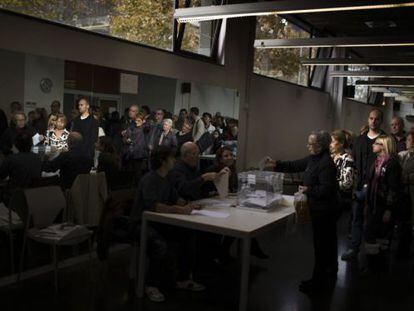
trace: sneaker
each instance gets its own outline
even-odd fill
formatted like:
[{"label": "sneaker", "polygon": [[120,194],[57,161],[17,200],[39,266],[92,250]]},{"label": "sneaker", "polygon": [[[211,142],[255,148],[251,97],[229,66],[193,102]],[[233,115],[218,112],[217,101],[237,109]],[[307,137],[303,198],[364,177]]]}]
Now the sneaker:
[{"label": "sneaker", "polygon": [[164,302],[165,300],[165,296],[160,292],[158,288],[154,287],[146,287],[145,290],[145,292],[149,300],[153,302]]},{"label": "sneaker", "polygon": [[357,258],[358,253],[352,249],[347,250],[343,255],[342,253],[341,259],[344,261],[351,261]]},{"label": "sneaker", "polygon": [[200,292],[206,290],[206,287],[203,285],[195,282],[191,280],[186,280],[188,281],[178,282],[176,283],[176,287],[179,289],[191,291],[196,292]]}]

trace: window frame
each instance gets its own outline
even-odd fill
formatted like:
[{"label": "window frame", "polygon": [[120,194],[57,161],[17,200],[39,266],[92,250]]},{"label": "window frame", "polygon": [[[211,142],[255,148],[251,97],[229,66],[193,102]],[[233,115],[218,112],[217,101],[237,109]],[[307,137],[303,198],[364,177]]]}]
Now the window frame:
[{"label": "window frame", "polygon": [[[308,34],[311,39],[314,35],[314,28],[309,24],[304,21],[298,17],[290,15],[276,15],[279,17],[285,20],[299,28],[303,31],[307,32]],[[313,76],[313,71],[312,73],[310,67],[308,67],[307,72],[307,81],[306,85],[299,84],[294,82],[284,80],[279,78],[268,76],[254,72],[254,66],[253,64],[252,72],[256,75],[261,76],[279,81],[285,82],[291,84],[303,87],[305,87],[317,90],[321,90],[320,88],[314,87],[311,86],[311,79]],[[312,48],[309,48],[309,55],[307,56],[311,57],[312,53]],[[256,26],[258,21],[256,16]]]}]

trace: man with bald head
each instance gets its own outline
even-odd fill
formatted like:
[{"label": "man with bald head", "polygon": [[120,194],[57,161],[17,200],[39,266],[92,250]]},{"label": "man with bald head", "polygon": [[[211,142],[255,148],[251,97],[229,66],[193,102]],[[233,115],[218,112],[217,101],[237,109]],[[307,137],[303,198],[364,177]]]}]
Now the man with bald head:
[{"label": "man with bald head", "polygon": [[224,173],[226,169],[218,173],[212,172],[201,174],[198,168],[200,152],[198,146],[192,142],[187,142],[181,146],[181,156],[170,173],[168,177],[177,191],[180,197],[188,201],[198,200],[209,196],[208,189],[210,188],[205,183],[214,181],[219,175]]},{"label": "man with bald head", "polygon": [[397,153],[401,152],[406,150],[406,138],[404,130],[404,121],[401,117],[395,116],[391,119],[390,128],[391,135],[395,140],[397,148]]},{"label": "man with bald head", "polygon": [[68,151],[62,153],[51,161],[47,161],[43,163],[42,170],[48,172],[55,172],[60,170],[59,174],[60,176],[61,184],[63,189],[70,189],[74,181],[79,174],[88,174],[93,166],[93,160],[89,156],[85,155],[83,147],[83,138],[81,134],[77,132],[71,132],[68,137]]}]

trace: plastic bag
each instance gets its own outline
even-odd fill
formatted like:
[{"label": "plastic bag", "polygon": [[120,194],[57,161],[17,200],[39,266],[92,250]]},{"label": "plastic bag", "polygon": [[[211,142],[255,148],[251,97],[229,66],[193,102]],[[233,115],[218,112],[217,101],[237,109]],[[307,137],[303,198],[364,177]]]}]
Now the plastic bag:
[{"label": "plastic bag", "polygon": [[296,213],[296,222],[299,224],[306,224],[310,222],[310,212],[307,198],[306,194],[305,194],[301,192],[296,192],[294,195],[294,205]]}]

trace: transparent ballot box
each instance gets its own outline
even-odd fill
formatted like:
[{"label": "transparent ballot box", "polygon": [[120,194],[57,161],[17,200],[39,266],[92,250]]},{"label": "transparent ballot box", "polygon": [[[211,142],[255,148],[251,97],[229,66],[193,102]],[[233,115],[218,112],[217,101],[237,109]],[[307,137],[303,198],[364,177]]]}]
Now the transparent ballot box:
[{"label": "transparent ballot box", "polygon": [[242,172],[238,174],[238,205],[241,207],[256,208],[266,210],[275,208],[281,205],[283,200],[282,191],[283,193],[283,184],[284,174],[280,173],[264,171],[250,171],[246,172]]}]

